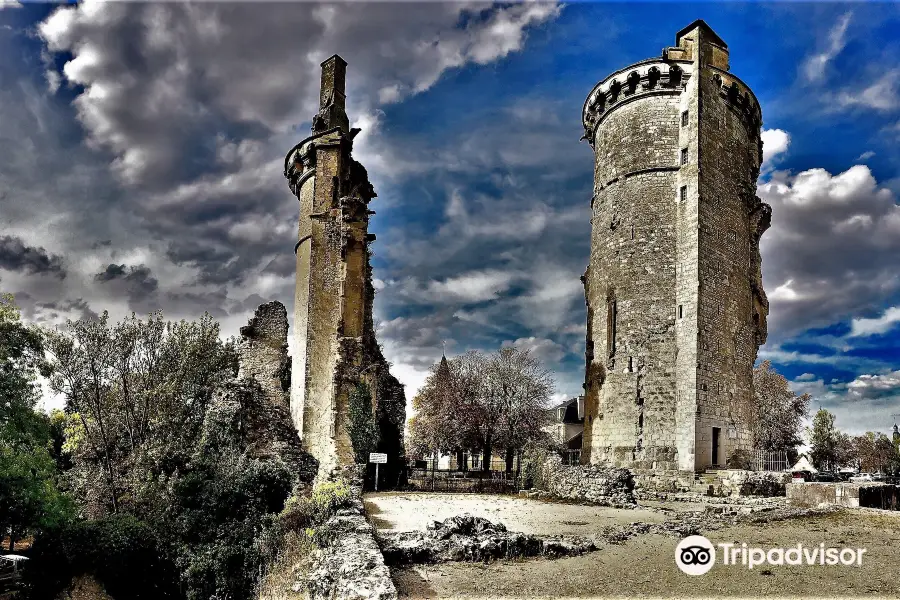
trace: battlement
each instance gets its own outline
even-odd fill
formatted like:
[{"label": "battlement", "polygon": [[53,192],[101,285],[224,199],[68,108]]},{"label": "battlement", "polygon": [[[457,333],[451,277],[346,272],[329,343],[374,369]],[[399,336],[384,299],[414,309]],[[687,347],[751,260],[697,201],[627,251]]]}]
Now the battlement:
[{"label": "battlement", "polygon": [[585,137],[593,147],[593,132],[606,115],[619,107],[636,99],[651,95],[670,94],[678,94],[684,89],[693,72],[693,64],[689,61],[666,62],[659,59],[649,59],[634,64],[613,73],[595,85],[588,96],[583,107],[583,125],[585,129]]},{"label": "battlement", "polygon": [[728,72],[714,68],[710,68],[713,72],[712,81],[718,90],[719,95],[731,108],[740,113],[750,131],[757,131],[762,123],[761,109],[758,101],[750,88],[736,76]]}]

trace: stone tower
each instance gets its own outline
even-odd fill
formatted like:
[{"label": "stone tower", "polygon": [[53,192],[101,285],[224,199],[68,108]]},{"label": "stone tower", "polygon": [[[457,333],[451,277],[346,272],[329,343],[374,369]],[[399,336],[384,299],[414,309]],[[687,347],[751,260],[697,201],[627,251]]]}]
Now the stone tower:
[{"label": "stone tower", "polygon": [[583,125],[595,155],[590,264],[583,278],[587,306],[586,403],[583,462],[609,462],[636,469],[693,471],[724,464],[734,449],[748,448],[752,441],[743,416],[752,396],[752,370],[759,346],[765,341],[768,302],[762,287],[759,239],[770,223],[771,209],[755,195],[762,154],[760,106],[749,87],[729,71],[729,53],[725,42],[701,19],[676,33],[676,46],[664,49],[661,57],[644,60],[612,73],[594,87],[583,106]]},{"label": "stone tower", "polygon": [[367,231],[370,214],[368,204],[376,195],[363,166],[351,157],[353,140],[360,130],[350,129],[345,107],[346,62],[336,54],[321,64],[320,110],[312,119],[312,135],[293,147],[285,158],[285,174],[291,190],[299,201],[299,228],[296,246],[296,284],[294,314],[294,352],[292,358],[290,400],[291,414],[306,449],[320,462],[319,475],[326,475],[336,467],[355,463],[349,428],[349,396],[363,382],[369,387],[380,434],[379,450],[388,453],[389,464],[382,470],[389,485],[403,459],[403,430],[405,419],[405,398],[402,386],[392,377],[375,338],[372,316],[373,297],[369,245],[376,237]]}]

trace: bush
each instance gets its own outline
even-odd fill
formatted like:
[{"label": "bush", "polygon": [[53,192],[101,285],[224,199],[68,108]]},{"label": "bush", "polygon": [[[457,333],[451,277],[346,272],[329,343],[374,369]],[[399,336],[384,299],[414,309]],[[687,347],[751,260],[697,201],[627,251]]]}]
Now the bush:
[{"label": "bush", "polygon": [[149,525],[129,515],[114,515],[100,520],[77,522],[40,534],[35,540],[28,566],[23,572],[26,598],[41,599],[54,597],[68,585],[72,578],[85,574],[92,575],[104,585],[108,593],[117,600],[135,600],[180,597],[174,565],[166,559],[160,540]]},{"label": "bush", "polygon": [[750,470],[752,460],[750,451],[743,449],[735,449],[725,463],[727,467],[733,469]]}]

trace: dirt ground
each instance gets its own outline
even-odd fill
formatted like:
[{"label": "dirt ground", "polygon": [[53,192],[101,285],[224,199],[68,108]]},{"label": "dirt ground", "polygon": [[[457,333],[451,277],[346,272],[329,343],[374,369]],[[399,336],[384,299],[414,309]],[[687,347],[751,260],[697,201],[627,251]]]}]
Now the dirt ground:
[{"label": "dirt ground", "polygon": [[422,492],[367,493],[364,500],[368,517],[378,529],[400,531],[423,530],[431,521],[440,520],[466,513],[503,523],[510,530],[539,535],[577,535],[591,537],[609,525],[622,525],[639,521],[653,523],[662,522],[665,518],[662,514],[648,510],[618,509],[602,507],[549,503],[538,500],[505,495],[479,494],[453,494]]},{"label": "dirt ground", "polygon": [[[652,534],[640,535],[621,544],[602,543],[599,550],[579,557],[498,562],[491,564],[451,563],[396,569],[393,576],[401,598],[480,598],[689,597],[900,597],[900,513],[850,509],[836,513],[761,524],[736,525],[704,533],[713,543],[736,542],[764,548],[824,545],[867,549],[861,566],[763,566],[750,570],[745,566],[722,565],[720,560],[706,575],[690,577],[679,571],[673,559],[677,538]],[[607,525],[664,519],[661,513],[642,509],[632,511],[560,504],[500,496],[428,494],[382,494],[366,497],[367,508],[378,528],[407,529],[467,511],[503,522],[510,529],[545,535],[563,533],[588,535]]]}]

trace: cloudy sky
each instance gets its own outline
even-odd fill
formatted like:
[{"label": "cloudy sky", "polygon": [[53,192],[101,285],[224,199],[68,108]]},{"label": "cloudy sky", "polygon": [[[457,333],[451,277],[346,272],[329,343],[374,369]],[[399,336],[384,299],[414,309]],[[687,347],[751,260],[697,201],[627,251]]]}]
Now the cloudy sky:
[{"label": "cloudy sky", "polygon": [[732,70],[753,88],[763,108],[766,158],[758,194],[773,207],[773,226],[762,239],[763,273],[771,304],[769,340],[760,352],[801,391],[810,391],[847,431],[888,430],[900,408],[900,40],[900,4],[558,4],[413,3],[265,4],[259,3],[22,5],[0,0],[0,290],[13,293],[30,321],[54,323],[109,311],[113,319],[161,308],[168,318],[194,318],[209,310],[234,335],[260,302],[277,299],[291,307],[298,207],[282,175],[283,154],[308,133],[316,105],[320,61],[337,52],[348,61],[348,108],[353,126],[362,127],[354,153],[367,167],[379,196],[372,204],[379,336],[410,398],[445,345],[448,354],[513,345],[532,348],[556,374],[559,397],[578,394],[582,384],[585,310],[580,278],[588,259],[592,153],[581,138],[580,111],[587,92],[607,73],[672,46],[676,30],[703,17],[730,46]]}]

